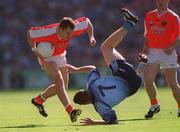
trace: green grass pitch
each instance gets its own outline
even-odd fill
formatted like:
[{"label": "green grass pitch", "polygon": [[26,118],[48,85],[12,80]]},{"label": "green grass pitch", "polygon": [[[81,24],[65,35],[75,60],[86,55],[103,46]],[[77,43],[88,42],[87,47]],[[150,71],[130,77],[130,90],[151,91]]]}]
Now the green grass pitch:
[{"label": "green grass pitch", "polygon": [[[142,89],[135,95],[126,99],[126,100],[114,108],[116,110],[117,116],[119,120],[119,124],[115,125],[106,125],[86,126],[82,126],[79,122],[79,118],[77,123],[71,123],[68,116],[65,111],[63,107],[57,98],[57,97],[50,98],[45,105],[49,115],[47,118],[40,116],[36,109],[30,102],[31,98],[39,93],[39,91],[24,91],[8,92],[4,92],[0,91],[0,132],[170,132],[180,132],[180,118],[177,118],[177,107],[175,102],[169,89],[163,88],[164,89],[159,89],[158,94],[159,100],[161,104],[161,112],[157,115],[155,115],[154,119],[150,120],[145,120],[143,115],[147,112],[149,105],[149,101],[147,96],[144,90]],[[81,108],[83,112],[80,118],[91,117],[89,118],[100,119],[99,115],[95,111],[92,105],[86,106],[81,106],[75,105],[75,107]],[[70,98],[72,99],[75,91],[69,91]]]}]

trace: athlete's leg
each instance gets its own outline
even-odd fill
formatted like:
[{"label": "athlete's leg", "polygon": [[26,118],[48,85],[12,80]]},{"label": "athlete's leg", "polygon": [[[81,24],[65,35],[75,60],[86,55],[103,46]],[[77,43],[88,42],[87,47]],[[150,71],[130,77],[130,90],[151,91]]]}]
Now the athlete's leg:
[{"label": "athlete's leg", "polygon": [[70,117],[72,122],[76,121],[78,116],[80,115],[81,111],[82,110],[76,109],[78,110],[74,109],[73,108],[71,104],[65,88],[65,85],[63,80],[62,75],[57,66],[54,62],[47,62],[46,64],[45,62],[44,68],[46,72],[47,72],[49,76],[52,80],[53,82],[56,86],[56,91],[59,98],[61,102],[64,106],[66,109],[66,110]]},{"label": "athlete's leg", "polygon": [[43,68],[48,74],[55,86],[56,87],[51,87],[52,89],[50,90],[54,91],[54,88],[56,88],[56,92],[61,102],[64,106],[66,109],[66,110],[70,116],[72,121],[76,121],[77,117],[80,113],[80,110],[73,110],[73,108],[70,102],[65,88],[64,83],[61,72],[60,72],[55,63],[55,62],[50,61],[52,62],[48,62],[44,63]]},{"label": "athlete's leg", "polygon": [[[96,68],[95,66],[89,65],[80,67],[76,67],[72,65],[68,64],[67,63],[66,68],[67,68],[69,72],[67,73],[73,73],[86,72],[90,72],[91,70]],[[44,101],[49,98],[52,97],[57,94],[56,91],[56,86],[57,85],[53,84],[51,85],[43,92],[42,92],[40,97],[44,98],[42,100],[44,99]],[[68,87],[68,81],[65,81],[66,86],[67,84],[66,89],[68,89],[67,85]],[[61,70],[62,72],[63,73],[64,73],[63,70]],[[66,76],[66,71],[65,74]],[[58,68],[60,69],[62,68]],[[65,69],[64,67],[63,69]]]},{"label": "athlete's leg", "polygon": [[44,69],[48,74],[51,79],[56,86],[56,91],[59,98],[62,103],[65,107],[69,104],[70,104],[70,102],[68,98],[68,96],[66,92],[65,87],[62,76],[62,74],[57,67],[57,65],[53,62],[48,62],[44,64]]},{"label": "athlete's leg", "polygon": [[157,95],[156,94],[156,88],[157,90],[155,83],[154,84],[155,78],[160,69],[159,65],[157,64],[150,63],[148,64],[147,64],[144,70],[144,75],[145,87],[147,92],[150,99],[151,100],[155,99]]},{"label": "athlete's leg", "polygon": [[115,48],[121,41],[125,36],[126,35],[128,31],[122,27],[120,28],[108,37],[103,43],[100,48],[101,48],[101,51],[103,55],[105,61],[108,66],[110,65],[113,60],[118,59],[122,60],[122,59],[124,60],[123,56],[119,53],[117,52]]},{"label": "athlete's leg", "polygon": [[126,10],[127,11],[123,14],[126,19],[127,19],[124,25],[113,33],[105,40],[101,46],[101,51],[103,55],[105,61],[108,66],[109,66],[112,61],[118,59],[122,60],[123,59],[124,59],[122,55],[115,50],[117,49],[115,49],[117,45],[121,42],[126,35],[128,31],[129,30],[133,27],[138,20],[133,14]]},{"label": "athlete's leg", "polygon": [[68,69],[64,66],[65,67],[60,67],[59,70],[61,71],[64,82],[66,90],[68,89],[69,77],[69,73]]},{"label": "athlete's leg", "polygon": [[45,91],[41,93],[42,96],[45,100],[56,95],[57,94],[56,91],[56,86],[57,85],[53,84],[49,86]]},{"label": "athlete's leg", "polygon": [[168,84],[172,90],[173,95],[177,103],[178,107],[178,113],[180,113],[180,87],[177,80],[177,69],[173,68],[174,69],[164,69],[165,74],[167,82],[168,82]]}]

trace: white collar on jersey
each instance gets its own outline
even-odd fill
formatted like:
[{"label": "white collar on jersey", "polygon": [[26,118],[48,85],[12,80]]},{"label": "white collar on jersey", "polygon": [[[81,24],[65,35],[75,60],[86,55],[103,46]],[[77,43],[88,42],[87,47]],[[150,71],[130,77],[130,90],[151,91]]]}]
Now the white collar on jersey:
[{"label": "white collar on jersey", "polygon": [[159,18],[168,12],[169,12],[169,8],[166,9],[168,10],[163,11],[165,12],[159,13],[157,9],[156,10],[157,17]]}]

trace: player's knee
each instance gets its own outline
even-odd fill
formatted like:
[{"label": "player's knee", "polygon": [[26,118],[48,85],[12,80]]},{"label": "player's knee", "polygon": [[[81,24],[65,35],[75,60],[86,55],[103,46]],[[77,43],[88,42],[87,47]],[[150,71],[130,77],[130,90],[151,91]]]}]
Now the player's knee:
[{"label": "player's knee", "polygon": [[53,81],[55,85],[62,85],[63,84],[63,80],[61,76],[57,73],[53,75]]},{"label": "player's knee", "polygon": [[155,77],[148,74],[144,74],[144,82],[148,85],[149,84],[153,84],[153,83],[155,79],[153,78]]},{"label": "player's knee", "polygon": [[100,46],[100,49],[102,53],[108,50],[109,49],[107,45],[103,44]]},{"label": "player's knee", "polygon": [[180,88],[176,82],[171,82],[167,84],[169,85],[169,87],[173,90],[175,90]]},{"label": "player's knee", "polygon": [[152,87],[154,82],[153,80],[144,80],[144,83],[145,87]]}]

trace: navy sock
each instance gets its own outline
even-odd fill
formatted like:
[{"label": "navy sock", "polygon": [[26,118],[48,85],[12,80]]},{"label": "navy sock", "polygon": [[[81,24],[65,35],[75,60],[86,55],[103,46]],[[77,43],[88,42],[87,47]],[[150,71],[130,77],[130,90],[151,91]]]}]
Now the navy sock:
[{"label": "navy sock", "polygon": [[132,23],[131,25],[128,21],[126,21],[123,26],[123,28],[124,28],[128,31],[132,29],[133,27]]}]

